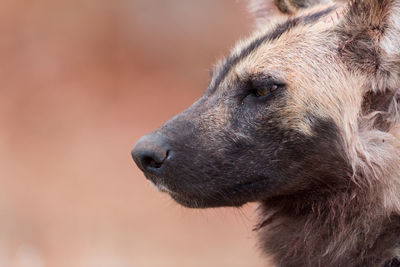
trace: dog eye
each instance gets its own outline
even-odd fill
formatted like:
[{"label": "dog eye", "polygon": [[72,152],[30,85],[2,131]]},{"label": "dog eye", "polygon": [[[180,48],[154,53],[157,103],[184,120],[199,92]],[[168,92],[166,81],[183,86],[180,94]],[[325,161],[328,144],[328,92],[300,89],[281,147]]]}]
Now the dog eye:
[{"label": "dog eye", "polygon": [[278,89],[280,86],[281,85],[274,84],[270,84],[262,87],[256,88],[254,91],[255,96],[258,97],[262,97],[267,95]]}]

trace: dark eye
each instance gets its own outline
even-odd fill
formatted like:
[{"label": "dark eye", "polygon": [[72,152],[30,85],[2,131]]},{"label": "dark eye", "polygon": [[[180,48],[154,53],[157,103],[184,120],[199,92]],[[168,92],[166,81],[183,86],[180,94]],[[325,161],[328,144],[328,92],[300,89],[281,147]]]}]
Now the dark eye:
[{"label": "dark eye", "polygon": [[278,89],[282,85],[274,84],[268,84],[260,87],[254,88],[254,95],[257,97],[262,97],[267,95],[273,92]]}]

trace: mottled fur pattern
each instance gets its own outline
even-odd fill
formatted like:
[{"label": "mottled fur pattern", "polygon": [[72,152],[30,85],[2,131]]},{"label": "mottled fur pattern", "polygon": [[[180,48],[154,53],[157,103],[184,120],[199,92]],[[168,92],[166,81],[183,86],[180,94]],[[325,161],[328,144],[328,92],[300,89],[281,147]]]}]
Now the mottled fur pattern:
[{"label": "mottled fur pattern", "polygon": [[[399,77],[400,59],[400,1],[378,0],[364,1],[352,1],[343,7],[339,7],[331,21],[335,37],[328,39],[333,45],[332,50],[337,50],[339,57],[338,62],[324,62],[328,64],[345,64],[348,72],[355,77],[354,85],[345,85],[340,89],[353,90],[350,96],[348,92],[338,92],[340,99],[336,104],[342,103],[340,111],[331,106],[327,112],[329,117],[335,117],[335,113],[342,113],[336,121],[340,128],[352,174],[344,178],[348,185],[336,186],[324,193],[290,194],[263,202],[260,209],[262,220],[259,227],[262,247],[274,256],[277,263],[284,266],[382,266],[392,258],[399,257],[400,225],[400,154],[399,93],[400,81]],[[327,189],[323,185],[312,188],[316,193]],[[323,67],[319,71],[320,77],[324,76]],[[313,47],[321,47],[316,41]]]},{"label": "mottled fur pattern", "polygon": [[[140,141],[133,152],[134,159],[150,180],[184,206],[198,208],[225,206],[239,206],[252,201],[260,202],[260,221],[256,229],[260,236],[260,246],[275,262],[277,266],[389,266],[400,257],[400,0],[357,0],[332,2],[328,0],[253,0],[250,8],[257,18],[257,31],[250,37],[238,43],[228,57],[216,65],[209,86],[203,96],[188,109]],[[143,149],[155,148],[149,155],[155,154],[164,159],[154,163],[154,156],[145,159],[153,164],[146,165],[142,157]],[[278,12],[274,16],[269,10],[273,5]]]}]

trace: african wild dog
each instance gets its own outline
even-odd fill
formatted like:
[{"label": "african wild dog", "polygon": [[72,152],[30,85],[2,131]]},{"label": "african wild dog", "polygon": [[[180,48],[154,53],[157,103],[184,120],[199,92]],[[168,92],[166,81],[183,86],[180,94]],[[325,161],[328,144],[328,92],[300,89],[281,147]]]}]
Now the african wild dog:
[{"label": "african wild dog", "polygon": [[[182,205],[197,208],[224,206],[239,206],[252,201],[260,202],[260,221],[257,227],[263,249],[281,266],[400,266],[400,191],[400,0],[353,0],[346,3],[317,0],[275,0],[275,5],[282,13],[271,19],[261,17],[258,29],[250,38],[239,43],[229,56],[216,66],[211,82],[204,95],[187,110],[173,118],[160,128],[142,138],[132,151],[133,159],[151,181]],[[256,14],[264,15],[264,0],[251,7]]]}]

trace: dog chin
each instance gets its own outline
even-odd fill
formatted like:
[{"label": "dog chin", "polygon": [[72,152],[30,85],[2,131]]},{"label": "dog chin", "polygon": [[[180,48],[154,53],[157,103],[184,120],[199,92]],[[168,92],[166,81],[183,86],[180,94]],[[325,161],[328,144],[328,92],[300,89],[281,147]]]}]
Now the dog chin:
[{"label": "dog chin", "polygon": [[247,203],[245,202],[232,202],[231,200],[221,199],[203,197],[199,197],[187,196],[183,194],[173,193],[175,192],[169,192],[170,196],[179,204],[185,207],[190,208],[206,208],[227,207],[239,207],[245,204]]},{"label": "dog chin", "polygon": [[155,190],[159,192],[168,193],[171,197],[173,199],[179,204],[185,207],[192,208],[206,208],[209,206],[205,205],[204,205],[203,201],[199,200],[196,200],[196,199],[192,197],[188,197],[181,194],[176,193],[171,190],[165,185],[159,182],[156,183],[150,180],[148,180],[151,185]]},{"label": "dog chin", "polygon": [[[179,204],[185,207],[192,208],[205,208],[228,207],[239,207],[249,202],[257,201],[255,200],[253,195],[250,196],[244,193],[248,192],[248,188],[256,186],[260,184],[260,181],[250,183],[246,183],[230,188],[226,188],[222,190],[217,191],[205,192],[202,189],[202,193],[192,189],[190,192],[185,191],[189,188],[184,189],[172,188],[162,182],[162,179],[158,179],[154,181],[149,179],[151,185],[158,191],[162,192],[167,193]],[[262,180],[261,183],[265,183]]]},{"label": "dog chin", "polygon": [[168,187],[163,184],[159,183],[155,183],[150,180],[148,180],[152,187],[158,191],[160,192],[171,193],[172,193],[172,191],[168,189]]}]

